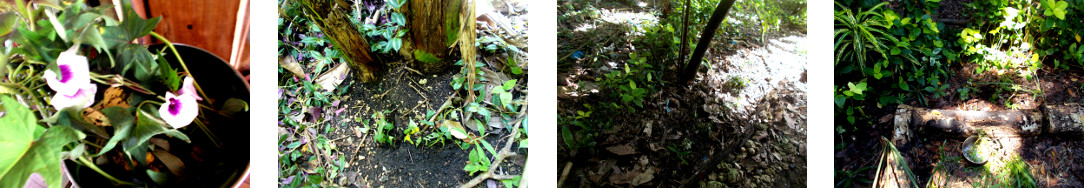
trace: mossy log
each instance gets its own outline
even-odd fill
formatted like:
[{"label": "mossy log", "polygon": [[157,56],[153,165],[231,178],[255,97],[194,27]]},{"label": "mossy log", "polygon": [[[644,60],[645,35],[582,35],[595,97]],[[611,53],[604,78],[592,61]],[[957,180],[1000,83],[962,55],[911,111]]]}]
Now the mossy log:
[{"label": "mossy log", "polygon": [[355,78],[360,82],[365,83],[376,80],[375,74],[378,69],[375,63],[378,61],[377,56],[370,55],[370,45],[368,41],[364,39],[356,26],[350,21],[350,17],[346,13],[346,8],[353,5],[341,0],[302,0],[300,1],[304,6],[305,15],[317,25],[325,35],[329,36],[333,45],[342,55],[348,64],[354,71]]},{"label": "mossy log", "polygon": [[[408,21],[407,25],[409,29],[405,42],[410,44],[404,46],[404,55],[410,56],[414,61],[414,67],[424,72],[431,73],[442,71],[452,63],[449,59],[449,50],[459,37],[459,33],[461,26],[460,21],[464,0],[411,0],[400,9]],[[474,27],[462,28],[474,32]],[[469,12],[472,16],[474,12]],[[473,40],[469,42],[473,45]]]}]

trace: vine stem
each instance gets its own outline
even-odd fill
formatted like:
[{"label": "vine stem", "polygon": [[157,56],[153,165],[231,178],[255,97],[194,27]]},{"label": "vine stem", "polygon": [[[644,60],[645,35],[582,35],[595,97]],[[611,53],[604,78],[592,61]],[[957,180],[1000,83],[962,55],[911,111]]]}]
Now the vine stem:
[{"label": "vine stem", "polygon": [[178,52],[172,42],[157,33],[152,31],[150,35],[165,43],[173,53],[178,60],[179,63],[184,70],[188,75],[190,77],[192,77],[193,83],[197,91],[201,97],[205,99],[209,102],[210,98],[208,98],[198,83],[198,82],[191,73],[188,68],[186,64],[183,60]]},{"label": "vine stem", "polygon": [[117,179],[100,169],[93,163],[86,159],[86,156],[80,156],[78,162],[87,167],[90,168],[95,171],[114,182],[124,185],[136,185],[136,184],[129,182]]}]

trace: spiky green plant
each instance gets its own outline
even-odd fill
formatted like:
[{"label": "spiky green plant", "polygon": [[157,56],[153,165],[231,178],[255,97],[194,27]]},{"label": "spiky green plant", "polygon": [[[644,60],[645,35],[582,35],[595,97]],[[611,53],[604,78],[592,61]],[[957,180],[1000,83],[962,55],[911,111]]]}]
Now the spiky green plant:
[{"label": "spiky green plant", "polygon": [[[886,31],[891,27],[891,22],[886,20],[884,14],[880,12],[882,6],[886,5],[887,2],[881,3],[865,11],[860,8],[856,14],[846,7],[836,2],[836,9],[834,17],[835,22],[834,45],[836,52],[835,65],[838,66],[841,61],[851,61],[856,62],[860,71],[866,69],[866,61],[871,60],[867,56],[869,53],[876,52],[883,58],[887,58],[888,44],[895,44],[899,40]],[[861,71],[864,75],[866,71]]]}]

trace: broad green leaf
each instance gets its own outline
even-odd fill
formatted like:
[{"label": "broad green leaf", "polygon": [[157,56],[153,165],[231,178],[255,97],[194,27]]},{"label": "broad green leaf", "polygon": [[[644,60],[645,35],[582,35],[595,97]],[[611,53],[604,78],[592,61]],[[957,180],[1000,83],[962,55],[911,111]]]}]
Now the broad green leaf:
[{"label": "broad green leaf", "polygon": [[49,187],[60,187],[62,174],[61,162],[62,158],[61,152],[64,146],[83,138],[85,135],[67,126],[55,126],[46,130],[35,139],[35,129],[39,127],[31,111],[26,107],[7,96],[0,96],[0,101],[6,113],[0,120],[0,143],[0,164],[0,187],[23,187],[31,174],[36,173],[40,174]]},{"label": "broad green leaf", "polygon": [[[157,72],[157,68],[158,64],[154,62],[154,57],[148,50],[146,47],[138,44],[130,43],[128,44],[122,44],[118,46],[116,50],[118,55],[117,58],[117,62],[121,62],[122,67],[121,72],[127,75],[132,75],[139,81],[147,81],[153,77]],[[129,71],[134,71],[134,73],[129,74]],[[130,68],[136,68],[133,70]]]},{"label": "broad green leaf", "polygon": [[121,107],[115,106],[103,109],[102,108],[102,113],[106,116],[110,123],[114,128],[114,133],[109,140],[96,155],[101,155],[111,150],[122,140],[126,139],[131,132],[135,118],[130,112]]},{"label": "broad green leaf", "polygon": [[117,26],[108,26],[104,28],[105,32],[103,37],[106,38],[106,42],[110,47],[114,47],[118,45],[128,43],[140,37],[150,34],[160,21],[162,17],[157,17],[149,19],[144,19],[133,11],[130,2],[125,2],[123,6],[124,17],[124,21]]},{"label": "broad green leaf", "polygon": [[136,125],[125,142],[124,143],[124,151],[131,157],[142,162],[145,159],[147,143],[150,138],[157,135],[164,134],[190,143],[190,139],[183,133],[174,129],[167,129],[165,123],[161,120],[157,119],[154,115],[140,109],[137,113],[137,118]]},{"label": "broad green leaf", "polygon": [[16,18],[20,17],[14,12],[3,12],[5,13],[0,13],[0,36],[9,34],[10,33],[16,24],[19,23],[19,19]]},{"label": "broad green leaf", "polygon": [[571,132],[568,127],[569,126],[562,126],[561,130],[562,132],[562,138],[567,146],[571,149],[576,148],[575,138],[573,138],[573,136]]},{"label": "broad green leaf", "polygon": [[513,79],[511,80],[505,81],[503,84],[503,89],[506,91],[511,90],[516,84],[518,80],[519,79]]},{"label": "broad green leaf", "polygon": [[1065,19],[1066,9],[1068,6],[1067,2],[1065,1],[1058,1],[1054,7],[1053,8],[1053,14],[1060,19],[1064,20]]},{"label": "broad green leaf", "polygon": [[[400,26],[405,26],[406,24],[406,20],[403,15],[397,12],[393,12],[390,17],[390,20]],[[451,32],[450,30],[449,32]]]}]

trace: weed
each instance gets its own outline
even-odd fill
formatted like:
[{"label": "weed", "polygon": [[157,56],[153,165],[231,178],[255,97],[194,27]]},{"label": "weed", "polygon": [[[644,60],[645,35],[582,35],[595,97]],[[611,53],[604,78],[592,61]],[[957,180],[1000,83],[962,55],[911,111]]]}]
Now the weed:
[{"label": "weed", "polygon": [[394,129],[394,125],[392,123],[388,122],[385,116],[386,113],[390,113],[390,111],[384,111],[382,112],[377,112],[372,115],[372,119],[374,120],[373,125],[375,126],[374,135],[374,140],[380,143],[393,144],[395,139],[387,133],[392,129]]}]

